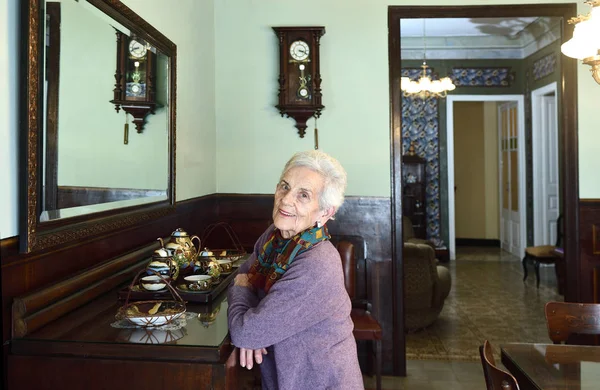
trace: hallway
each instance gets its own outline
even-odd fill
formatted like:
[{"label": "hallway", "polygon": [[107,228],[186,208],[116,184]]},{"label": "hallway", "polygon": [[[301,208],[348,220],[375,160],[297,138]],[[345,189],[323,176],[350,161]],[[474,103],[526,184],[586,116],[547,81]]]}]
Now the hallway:
[{"label": "hallway", "polygon": [[527,282],[522,283],[523,273],[520,259],[497,248],[473,247],[460,247],[457,251],[457,261],[449,263],[453,285],[439,319],[430,327],[407,336],[407,359],[428,359],[462,361],[479,361],[478,347],[485,338],[496,345],[508,342],[548,342],[544,313],[544,304],[549,301],[563,299],[557,294],[554,267],[540,267],[540,289],[535,288],[535,276],[531,265]]},{"label": "hallway", "polygon": [[[458,247],[457,260],[448,264],[452,277],[452,288],[439,319],[429,328],[407,335],[407,378],[384,377],[383,384],[385,389],[481,389],[485,387],[478,348],[486,338],[493,344],[499,362],[499,345],[510,342],[550,343],[545,325],[544,306],[546,302],[555,300],[562,301],[563,297],[557,294],[554,267],[540,267],[540,290],[535,287],[535,276],[531,265],[526,283],[522,282],[523,272],[520,259],[498,248],[480,247]],[[375,387],[372,378],[365,377],[366,388]]]}]

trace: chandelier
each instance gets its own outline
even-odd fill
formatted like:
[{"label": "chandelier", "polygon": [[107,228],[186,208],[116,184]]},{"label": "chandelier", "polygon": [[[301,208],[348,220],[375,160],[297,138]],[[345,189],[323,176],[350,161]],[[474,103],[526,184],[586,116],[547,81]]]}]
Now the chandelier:
[{"label": "chandelier", "polygon": [[561,52],[568,57],[579,59],[585,64],[591,66],[591,70],[592,76],[597,83],[600,84],[600,0],[592,0],[584,2],[592,7],[591,12],[587,15],[580,15],[569,20],[569,23],[575,25],[572,39],[561,45]]},{"label": "chandelier", "polygon": [[452,81],[449,77],[445,77],[439,80],[432,80],[427,74],[427,69],[429,68],[426,62],[426,40],[425,19],[423,19],[423,45],[424,51],[423,56],[422,73],[417,83],[408,77],[401,77],[401,83],[400,87],[405,97],[417,97],[424,99],[431,97],[440,98],[446,97],[448,91],[452,91],[456,88]]}]

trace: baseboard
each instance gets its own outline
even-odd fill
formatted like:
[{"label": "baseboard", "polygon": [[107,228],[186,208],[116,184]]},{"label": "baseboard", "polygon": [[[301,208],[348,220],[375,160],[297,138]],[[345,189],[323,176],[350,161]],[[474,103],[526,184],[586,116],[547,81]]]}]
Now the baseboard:
[{"label": "baseboard", "polygon": [[496,239],[481,239],[461,238],[456,238],[455,243],[456,241],[456,246],[473,246],[494,247],[500,247],[500,240]]}]

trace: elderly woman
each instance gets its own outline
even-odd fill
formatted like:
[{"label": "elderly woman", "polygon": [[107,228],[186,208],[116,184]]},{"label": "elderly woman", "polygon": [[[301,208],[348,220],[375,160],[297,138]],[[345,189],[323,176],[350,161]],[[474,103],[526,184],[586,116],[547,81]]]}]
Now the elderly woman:
[{"label": "elderly woman", "polygon": [[364,389],[357,357],[356,343],[352,333],[353,323],[350,317],[351,303],[345,288],[340,257],[336,249],[330,242],[326,222],[331,219],[343,202],[346,185],[346,172],[337,160],[319,150],[296,153],[285,166],[276,188],[272,218],[274,222],[259,238],[248,261],[242,265],[228,293],[228,319],[232,343],[240,349],[240,365],[251,369],[254,363],[261,364],[262,389]]}]

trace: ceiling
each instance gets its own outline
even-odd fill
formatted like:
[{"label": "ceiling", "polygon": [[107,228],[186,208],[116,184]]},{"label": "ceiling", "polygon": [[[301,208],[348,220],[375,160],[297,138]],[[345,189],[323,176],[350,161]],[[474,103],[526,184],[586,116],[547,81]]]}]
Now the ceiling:
[{"label": "ceiling", "polygon": [[515,18],[438,18],[416,19],[400,19],[401,56],[404,60],[415,59],[479,59],[523,59],[561,38],[562,24],[561,18],[553,17],[519,17]]},{"label": "ceiling", "polygon": [[445,18],[441,19],[437,18],[421,19],[401,19],[401,37],[423,37],[424,27],[426,37],[456,37],[479,36],[492,36],[515,37],[538,18],[536,17],[522,17],[518,18]]}]

